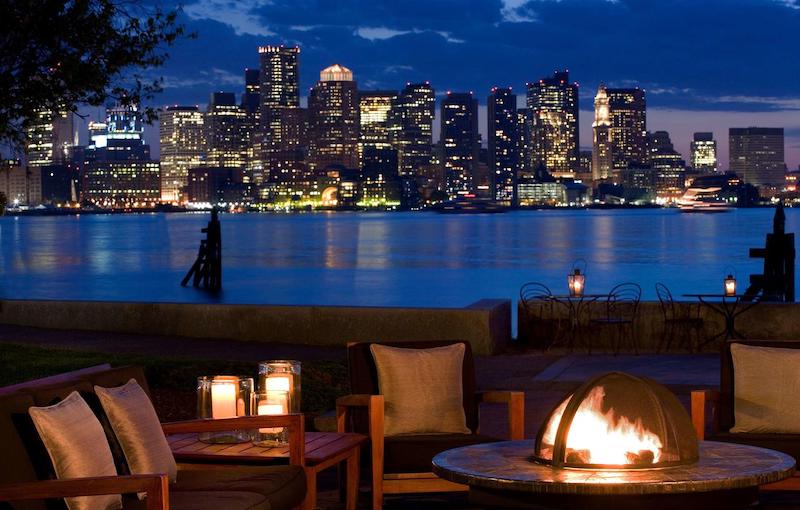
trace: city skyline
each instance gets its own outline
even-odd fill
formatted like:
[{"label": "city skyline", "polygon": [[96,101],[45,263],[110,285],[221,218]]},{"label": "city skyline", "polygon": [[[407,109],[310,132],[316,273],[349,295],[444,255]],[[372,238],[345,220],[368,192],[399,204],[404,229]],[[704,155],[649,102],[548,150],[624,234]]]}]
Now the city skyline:
[{"label": "city skyline", "polygon": [[[165,76],[165,90],[156,104],[202,104],[210,90],[241,90],[244,68],[258,66],[252,49],[259,45],[285,43],[301,45],[300,93],[304,101],[320,70],[337,62],[351,68],[358,78],[360,89],[399,90],[407,82],[431,81],[441,98],[445,91],[473,91],[478,99],[481,130],[485,141],[486,97],[493,86],[510,87],[521,97],[525,83],[567,67],[580,86],[580,139],[584,148],[590,146],[592,101],[600,82],[617,89],[639,85],[648,92],[648,122],[652,129],[670,131],[675,147],[687,158],[693,131],[712,131],[720,142],[720,160],[727,160],[727,144],[723,139],[728,127],[745,126],[785,127],[787,166],[795,169],[800,161],[800,93],[791,77],[797,74],[798,63],[792,52],[793,31],[800,16],[796,3],[766,0],[731,2],[672,2],[668,5],[622,1],[538,1],[474,2],[464,6],[450,2],[409,2],[397,7],[381,3],[344,2],[334,6],[301,2],[290,9],[282,0],[241,4],[204,0],[187,3],[181,17],[198,35],[198,40],[182,42],[172,51],[173,57],[158,74]],[[595,48],[610,44],[614,52],[599,59]],[[623,30],[650,24],[655,30]],[[748,34],[738,40],[728,34]]]}]

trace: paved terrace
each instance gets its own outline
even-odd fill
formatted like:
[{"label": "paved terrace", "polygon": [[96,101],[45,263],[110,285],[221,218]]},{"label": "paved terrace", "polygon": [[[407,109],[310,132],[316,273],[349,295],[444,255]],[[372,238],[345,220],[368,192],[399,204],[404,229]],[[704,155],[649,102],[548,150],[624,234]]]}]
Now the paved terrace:
[{"label": "paved terrace", "polygon": [[[717,387],[719,380],[719,360],[717,354],[612,355],[557,352],[533,352],[521,350],[498,355],[475,357],[479,389],[510,389],[526,391],[526,435],[533,438],[547,413],[582,382],[593,375],[609,371],[623,371],[652,378],[671,388],[688,407],[690,389]],[[227,359],[233,361],[252,361],[265,359],[288,358],[303,360],[345,360],[344,348],[247,342],[224,340],[153,336],[83,331],[67,331],[0,325],[0,343],[13,343],[81,351],[208,359]],[[387,499],[386,508],[471,508],[464,495],[442,496],[436,495],[425,497]],[[482,422],[490,434],[502,436],[506,426],[504,408],[488,406],[482,409]],[[334,489],[335,473],[322,480],[321,509],[342,509]],[[770,495],[767,503],[760,507],[769,509],[800,508],[800,496]],[[320,427],[326,427],[326,419],[316,421]]]}]

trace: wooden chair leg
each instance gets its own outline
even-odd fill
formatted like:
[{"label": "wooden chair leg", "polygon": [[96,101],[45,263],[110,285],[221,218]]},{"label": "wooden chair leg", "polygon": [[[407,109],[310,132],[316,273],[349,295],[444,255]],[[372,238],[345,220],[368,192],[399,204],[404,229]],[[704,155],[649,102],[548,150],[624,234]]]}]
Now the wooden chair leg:
[{"label": "wooden chair leg", "polygon": [[359,486],[360,478],[360,448],[356,447],[351,455],[346,460],[347,471],[346,478],[346,510],[356,510],[358,501]]},{"label": "wooden chair leg", "polygon": [[317,481],[316,472],[310,469],[306,469],[306,478],[307,492],[303,507],[306,510],[315,510],[317,501]]}]

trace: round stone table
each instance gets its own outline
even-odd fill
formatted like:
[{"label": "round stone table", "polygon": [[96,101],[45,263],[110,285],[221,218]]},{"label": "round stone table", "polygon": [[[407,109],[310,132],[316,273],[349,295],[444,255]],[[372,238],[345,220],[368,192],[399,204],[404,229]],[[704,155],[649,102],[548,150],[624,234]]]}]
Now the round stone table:
[{"label": "round stone table", "polygon": [[441,453],[433,459],[433,471],[445,480],[468,485],[474,502],[484,507],[541,509],[545,508],[646,509],[743,508],[756,501],[759,485],[780,481],[795,474],[795,462],[792,457],[777,451],[739,444],[705,441],[699,443],[700,460],[693,464],[671,468],[616,470],[557,468],[532,461],[534,441],[526,440],[482,444],[449,450]]}]

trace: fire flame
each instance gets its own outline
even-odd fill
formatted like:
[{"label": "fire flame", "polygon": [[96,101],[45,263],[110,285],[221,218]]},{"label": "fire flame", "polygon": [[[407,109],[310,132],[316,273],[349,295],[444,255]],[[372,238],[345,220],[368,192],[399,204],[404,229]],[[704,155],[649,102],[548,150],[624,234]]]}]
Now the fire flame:
[{"label": "fire flame", "polygon": [[[651,464],[659,462],[662,452],[662,443],[657,435],[644,428],[639,417],[633,422],[625,416],[616,417],[613,407],[603,414],[602,406],[605,395],[604,388],[599,386],[592,389],[577,410],[566,437],[566,461],[572,463],[617,465],[636,464]],[[542,445],[552,447],[555,443],[556,434],[564,412],[570,399],[566,399],[555,411],[542,437]]]}]

